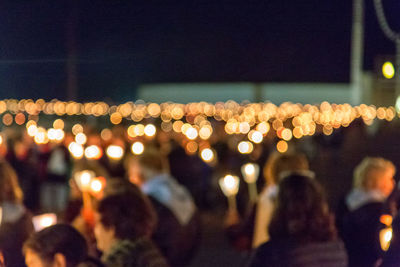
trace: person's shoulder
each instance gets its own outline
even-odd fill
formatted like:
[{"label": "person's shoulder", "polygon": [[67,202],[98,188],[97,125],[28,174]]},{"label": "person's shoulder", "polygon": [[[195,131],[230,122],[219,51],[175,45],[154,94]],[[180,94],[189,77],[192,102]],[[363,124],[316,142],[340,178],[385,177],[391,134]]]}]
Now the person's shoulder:
[{"label": "person's shoulder", "polygon": [[285,266],[284,261],[284,256],[287,252],[290,245],[286,240],[271,240],[264,243],[255,249],[249,263],[248,267],[259,267],[276,266],[274,267],[281,266]]},{"label": "person's shoulder", "polygon": [[280,239],[278,240],[271,240],[266,242],[262,244],[255,250],[254,254],[259,256],[268,257],[267,255],[273,254],[277,254],[277,252],[282,253],[283,253],[294,247],[295,245],[285,239]]},{"label": "person's shoulder", "polygon": [[318,242],[314,242],[303,244],[299,244],[293,249],[289,251],[291,252],[287,255],[291,262],[300,266],[315,266],[316,263],[325,263],[329,266],[347,266],[347,254],[343,242],[340,240],[336,240],[334,241]]},{"label": "person's shoulder", "polygon": [[137,241],[137,260],[138,266],[148,266],[167,267],[168,265],[166,260],[154,243],[150,240],[146,238],[144,238]]}]

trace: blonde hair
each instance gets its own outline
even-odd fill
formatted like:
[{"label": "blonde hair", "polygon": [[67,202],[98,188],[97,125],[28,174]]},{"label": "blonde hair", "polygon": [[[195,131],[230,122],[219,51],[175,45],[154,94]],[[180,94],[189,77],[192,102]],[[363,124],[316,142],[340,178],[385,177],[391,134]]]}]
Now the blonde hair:
[{"label": "blonde hair", "polygon": [[377,157],[367,157],[362,160],[360,164],[356,166],[353,175],[353,187],[358,188],[369,190],[369,186],[372,180],[377,178],[376,176],[370,175],[372,171],[378,171],[393,170],[394,174],[396,172],[396,168],[392,162],[383,158]]},{"label": "blonde hair", "polygon": [[5,201],[9,201],[15,203],[22,203],[23,199],[23,193],[19,185],[18,178],[16,173],[9,163],[2,159],[0,159],[0,203]]},{"label": "blonde hair", "polygon": [[287,153],[281,154],[283,153],[274,152],[276,153],[271,154],[268,159],[264,166],[263,172],[267,185],[278,184],[281,173],[287,171],[298,171],[309,170],[309,166],[308,161],[305,155],[300,153]]}]

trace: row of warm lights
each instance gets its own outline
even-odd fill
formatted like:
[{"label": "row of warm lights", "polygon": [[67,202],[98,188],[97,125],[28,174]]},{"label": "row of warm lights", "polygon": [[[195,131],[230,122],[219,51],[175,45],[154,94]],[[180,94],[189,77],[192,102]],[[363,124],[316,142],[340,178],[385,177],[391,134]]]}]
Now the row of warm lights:
[{"label": "row of warm lights", "polygon": [[[186,105],[167,103],[159,105],[154,103],[137,105],[146,114],[151,114],[155,117],[159,112],[153,112],[154,109],[161,110],[160,114],[164,114],[161,118],[163,122],[162,129],[167,131],[172,128],[177,132],[185,132],[184,126],[189,129],[188,138],[195,138],[196,134],[205,139],[212,134],[212,127],[206,116],[214,116],[215,119],[226,121],[225,131],[229,134],[245,134],[249,133],[252,127],[256,125],[255,129],[265,135],[269,130],[270,126],[268,120],[276,131],[282,128],[285,121],[292,118],[293,130],[293,136],[297,138],[306,135],[313,135],[317,124],[323,125],[329,133],[331,127],[338,128],[342,126],[347,126],[356,118],[362,117],[367,124],[371,124],[374,118],[392,120],[396,115],[396,110],[392,107],[387,108],[362,105],[356,107],[352,107],[348,104],[339,105],[331,104],[324,102],[319,106],[285,103],[279,106],[269,103],[257,103],[242,105],[232,101],[225,103],[218,103],[214,105],[206,103],[193,103]],[[114,108],[115,112],[111,113],[111,119],[114,124],[120,123],[123,117],[127,115],[127,111],[135,112],[135,104],[131,103],[126,103]],[[130,136],[135,136],[143,134],[144,129],[138,126],[129,130]],[[3,117],[3,123],[9,125],[12,120],[12,115],[7,113]],[[19,106],[15,100],[8,100],[7,104],[2,103],[7,107]],[[24,114],[19,111],[14,120],[23,116],[24,119],[18,119],[19,123],[25,123],[25,118]],[[180,121],[185,115],[190,127]],[[121,120],[114,121],[114,117],[120,117],[114,114],[120,114]],[[172,126],[165,123],[171,122],[172,118],[178,120],[173,122]],[[173,112],[174,116],[165,116],[169,112]],[[215,112],[201,113],[207,111],[213,110]],[[213,108],[205,109],[211,105]],[[14,103],[14,106],[8,103]],[[176,116],[178,114],[183,116]],[[119,113],[120,110],[123,114]]]},{"label": "row of warm lights", "polygon": [[[98,159],[102,157],[103,153],[101,148],[95,145],[92,145],[85,148],[83,147],[87,141],[87,137],[83,132],[83,126],[79,124],[75,124],[72,128],[72,133],[75,134],[75,141],[69,144],[68,148],[74,158],[79,159],[84,156],[88,159]],[[64,126],[64,122],[60,119],[56,119],[53,124],[53,128],[46,130],[42,127],[38,127],[35,121],[29,121],[26,126],[28,135],[32,136],[37,144],[44,144],[50,141],[62,141],[65,135],[63,130]],[[144,125],[138,124],[129,126],[127,132],[129,136],[133,137],[145,135],[151,137],[155,135],[156,131],[156,127],[152,124]],[[107,147],[106,154],[111,158],[116,160],[121,159],[124,153],[123,148],[116,146]],[[181,127],[181,131],[191,140],[196,138],[196,128],[184,122]],[[215,153],[211,148],[201,149],[199,154],[205,162],[213,162]],[[131,147],[132,153],[136,155],[143,153],[144,149],[144,144],[138,141],[133,143]],[[207,137],[211,136],[212,129],[210,125],[206,125],[201,129],[208,129],[208,133]],[[107,128],[102,131],[102,137],[106,135],[112,135]],[[193,146],[193,142],[189,144],[194,154],[199,146]],[[250,153],[253,149],[248,149],[243,153]]]},{"label": "row of warm lights", "polygon": [[[47,130],[46,129],[42,127],[38,127],[35,121],[31,120],[26,124],[27,132],[28,135],[34,138],[34,141],[38,144],[45,144],[49,142],[60,142],[64,139],[65,135],[64,129],[60,128],[51,128]],[[57,124],[56,121],[55,124]]]},{"label": "row of warm lights", "polygon": [[[75,159],[80,159],[84,157],[84,156],[88,159],[93,160],[97,160],[101,158],[103,154],[102,150],[99,146],[93,145],[84,148],[83,145],[76,142],[71,142],[68,146],[68,150]],[[109,145],[106,149],[106,154],[110,159],[115,160],[120,160],[124,156],[125,152],[124,148],[118,145]],[[135,155],[141,155],[144,151],[144,145],[141,141],[137,141],[132,144],[131,148],[131,152]]]},{"label": "row of warm lights", "polygon": [[[348,104],[338,105],[324,102],[320,105],[307,105],[295,104],[287,102],[279,106],[269,103],[257,103],[239,104],[233,101],[229,101],[225,103],[220,102],[213,104],[203,102],[186,104],[168,103],[157,104],[155,103],[146,103],[142,101],[133,102],[129,102],[116,106],[110,106],[103,102],[80,103],[74,102],[65,102],[54,100],[47,102],[41,99],[36,101],[30,100],[21,100],[10,99],[0,101],[0,113],[9,112],[16,115],[15,120],[17,124],[23,124],[26,119],[23,112],[25,112],[29,115],[37,115],[41,112],[50,115],[55,114],[60,116],[67,115],[93,115],[97,116],[106,115],[110,115],[110,121],[114,124],[120,124],[123,118],[127,118],[138,122],[147,118],[160,118],[164,122],[169,122],[185,118],[189,123],[198,125],[203,121],[207,121],[207,117],[213,117],[217,120],[222,120],[228,122],[232,120],[239,122],[247,122],[252,126],[256,123],[278,119],[282,121],[295,117],[304,113],[309,113],[313,116],[313,120],[319,124],[330,124],[334,125],[341,124],[345,125],[351,122],[354,118],[362,116],[366,120],[373,119],[377,109],[376,107],[363,105],[353,107]],[[13,117],[7,113],[3,118],[3,123],[8,125],[13,122]]]},{"label": "row of warm lights", "polygon": [[[38,127],[35,121],[29,121],[26,125],[28,135],[32,136],[37,144],[45,144],[50,141],[55,142],[61,142],[65,137],[63,120],[58,119],[53,122],[53,128],[47,130],[42,127]],[[87,141],[87,137],[83,132],[83,126],[79,124],[75,124],[72,128],[72,132],[75,136],[75,142],[69,143],[69,149],[74,157],[78,159],[84,156],[89,159],[99,159],[102,155],[101,149],[94,146],[90,146],[85,149],[83,147]],[[133,137],[145,135],[152,138],[156,133],[156,127],[152,124],[145,125],[141,124],[129,126],[127,132],[130,137]],[[176,125],[180,124],[179,131],[186,136],[189,140],[195,140],[198,136],[197,127],[181,121],[175,121]],[[262,142],[263,138],[263,133],[265,134],[269,124],[265,122],[258,125],[257,130],[251,130],[248,135],[249,140],[257,144]],[[254,147],[252,143],[248,141],[243,141],[238,144],[237,150],[243,154],[249,154],[253,151]],[[204,134],[199,136],[204,140],[210,137],[213,131],[211,125],[206,124],[200,129],[200,133]],[[277,132],[278,136],[284,140],[289,141],[292,137],[292,133],[289,128],[282,128]],[[123,154],[120,148],[110,147],[107,155],[111,155],[110,158],[119,159]],[[144,149],[144,145],[140,142],[135,142],[131,149],[133,153],[137,155],[142,153]],[[195,153],[199,147],[194,141],[187,144],[187,150],[191,153]],[[210,156],[202,156],[212,154],[206,150],[201,150],[200,154],[205,162],[211,162]],[[280,141],[277,147],[278,151],[283,152],[287,150],[287,143]],[[101,134],[103,136],[105,132],[106,128]],[[202,130],[206,129],[206,134]],[[113,134],[107,132],[107,135]]]},{"label": "row of warm lights", "polygon": [[[111,115],[120,113],[122,117],[129,116],[128,112],[137,112],[136,107],[145,117],[149,114],[153,117],[160,115],[162,120],[161,129],[166,132],[173,131],[183,134],[188,140],[196,140],[198,137],[203,140],[210,138],[213,132],[212,124],[206,118],[213,115],[215,119],[226,121],[225,130],[226,134],[246,134],[249,141],[240,142],[237,148],[240,153],[248,154],[252,152],[255,144],[260,144],[272,128],[280,140],[277,144],[277,150],[283,152],[287,150],[288,143],[293,137],[298,139],[304,136],[315,134],[317,125],[322,125],[322,132],[326,135],[332,134],[333,130],[342,127],[346,127],[355,119],[361,117],[366,124],[371,124],[375,118],[390,121],[396,117],[396,111],[394,107],[385,108],[363,105],[352,107],[348,104],[338,105],[325,102],[318,106],[286,103],[279,106],[269,103],[262,103],[241,105],[233,101],[229,101],[225,103],[209,104],[204,102],[185,105],[170,103],[166,103],[159,105],[154,103],[146,104],[142,102],[135,104],[129,102],[118,106],[108,107],[114,111]],[[65,135],[64,130],[64,121],[60,119],[53,122],[53,128],[46,130],[42,127],[38,127],[35,121],[31,120],[26,123],[28,134],[34,137],[35,142],[39,144],[62,141]],[[127,132],[129,137],[146,136],[151,137],[155,135],[157,130],[153,124],[136,124],[128,127]],[[83,132],[83,125],[75,124],[72,128],[72,132],[75,136],[75,142],[81,145],[85,144],[87,140]],[[0,102],[0,107],[5,106],[11,110],[25,106],[16,100],[8,100]],[[198,149],[198,145],[195,141],[186,144],[188,152],[195,153]],[[101,137],[105,140],[112,138],[112,132],[108,129],[104,129],[101,133]],[[15,118],[25,117],[20,108]],[[12,115],[7,113],[3,116],[3,120],[11,116],[12,121]],[[61,106],[57,101],[51,101],[54,106]],[[83,107],[94,107],[101,104],[86,105]],[[27,105],[33,101],[21,100]],[[185,116],[186,122],[180,120]],[[38,100],[40,104],[45,105],[49,103],[42,103]],[[83,154],[79,151],[78,155]]]},{"label": "row of warm lights", "polygon": [[151,137],[155,136],[156,132],[156,127],[152,124],[142,125],[144,124],[139,124],[135,125],[130,125],[127,130],[128,135],[133,138],[139,136],[140,136],[147,135],[145,136]]}]

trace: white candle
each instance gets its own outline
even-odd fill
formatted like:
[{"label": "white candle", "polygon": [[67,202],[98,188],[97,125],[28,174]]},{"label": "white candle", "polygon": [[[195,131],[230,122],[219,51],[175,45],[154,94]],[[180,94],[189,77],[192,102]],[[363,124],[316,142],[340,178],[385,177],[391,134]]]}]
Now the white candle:
[{"label": "white candle", "polygon": [[241,171],[245,181],[248,184],[249,196],[251,202],[254,203],[257,201],[258,195],[256,183],[259,173],[259,167],[257,164],[251,163],[247,163],[241,167]]},{"label": "white candle", "polygon": [[82,170],[84,171],[78,172],[76,173],[74,177],[77,184],[79,188],[82,192],[85,192],[89,190],[91,181],[95,176],[95,173],[92,171],[86,170]]},{"label": "white candle", "polygon": [[247,163],[241,167],[241,169],[244,179],[246,183],[255,183],[257,180],[259,173],[259,167],[257,164],[251,163]]},{"label": "white candle", "polygon": [[225,177],[221,178],[220,177],[219,184],[224,194],[228,199],[229,209],[232,210],[237,210],[236,203],[236,194],[238,193],[240,180],[237,176],[227,175]]}]

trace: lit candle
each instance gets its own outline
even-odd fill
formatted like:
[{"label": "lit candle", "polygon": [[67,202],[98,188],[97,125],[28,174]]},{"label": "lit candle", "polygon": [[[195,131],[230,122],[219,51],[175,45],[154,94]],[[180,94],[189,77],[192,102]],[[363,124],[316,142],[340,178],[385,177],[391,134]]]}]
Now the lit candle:
[{"label": "lit candle", "polygon": [[84,171],[78,172],[76,173],[74,177],[77,184],[79,188],[82,192],[88,191],[90,189],[90,185],[91,181],[95,176],[95,173],[92,171],[86,170],[82,170]]},{"label": "lit candle", "polygon": [[91,209],[91,201],[89,193],[92,179],[95,177],[95,173],[92,171],[87,170],[83,170],[83,171],[76,173],[74,177],[79,189],[80,189],[82,193],[83,207],[86,211]]},{"label": "lit candle", "polygon": [[96,177],[92,179],[90,183],[90,193],[96,197],[98,199],[102,197],[104,188],[106,183],[106,181],[104,177]]},{"label": "lit candle", "polygon": [[379,234],[380,242],[381,247],[383,251],[387,251],[389,249],[392,238],[393,232],[391,224],[393,219],[391,215],[385,215],[387,214],[380,216],[380,222],[385,225],[386,225],[386,228],[382,229]]},{"label": "lit candle", "polygon": [[259,171],[259,167],[257,164],[251,163],[247,163],[241,167],[241,171],[245,181],[248,185],[249,194],[250,200],[253,204],[257,201],[258,195],[256,184],[257,178],[258,180]]},{"label": "lit candle", "polygon": [[222,178],[219,180],[219,184],[224,194],[228,199],[229,209],[232,210],[237,210],[236,203],[236,194],[238,193],[239,187],[239,179],[237,176],[227,175],[226,176]]},{"label": "lit candle", "polygon": [[52,213],[46,213],[48,214],[44,214],[36,216],[33,217],[32,220],[34,227],[35,231],[39,231],[45,228],[55,224],[57,223],[57,218],[56,214]]}]

